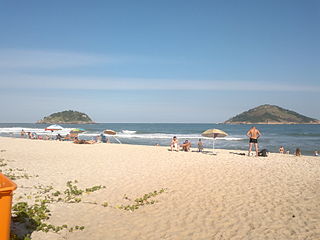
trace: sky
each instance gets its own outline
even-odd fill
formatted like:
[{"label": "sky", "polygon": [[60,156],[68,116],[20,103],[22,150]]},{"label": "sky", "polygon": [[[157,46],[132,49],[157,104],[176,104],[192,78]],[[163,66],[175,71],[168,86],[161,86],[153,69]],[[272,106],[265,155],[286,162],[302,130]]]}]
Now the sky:
[{"label": "sky", "polygon": [[244,111],[262,104],[274,104],[320,120],[320,0],[197,0],[78,1],[20,1],[0,0],[0,122],[34,122],[52,113],[67,110],[75,110],[87,113],[95,122],[150,122],[215,123],[222,122]]}]

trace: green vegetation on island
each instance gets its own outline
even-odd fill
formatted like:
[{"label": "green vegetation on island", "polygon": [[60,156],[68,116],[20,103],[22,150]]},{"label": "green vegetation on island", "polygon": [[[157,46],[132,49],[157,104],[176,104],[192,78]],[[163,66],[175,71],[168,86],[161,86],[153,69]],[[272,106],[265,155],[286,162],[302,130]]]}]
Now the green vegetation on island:
[{"label": "green vegetation on island", "polygon": [[49,116],[45,117],[37,122],[37,123],[56,124],[87,124],[94,123],[90,117],[87,114],[76,111],[68,110],[66,111],[65,111],[54,113]]},{"label": "green vegetation on island", "polygon": [[249,110],[242,113],[224,122],[226,124],[320,124],[319,120],[313,118],[307,117],[296,112],[282,108],[278,106],[274,105],[265,104]]}]

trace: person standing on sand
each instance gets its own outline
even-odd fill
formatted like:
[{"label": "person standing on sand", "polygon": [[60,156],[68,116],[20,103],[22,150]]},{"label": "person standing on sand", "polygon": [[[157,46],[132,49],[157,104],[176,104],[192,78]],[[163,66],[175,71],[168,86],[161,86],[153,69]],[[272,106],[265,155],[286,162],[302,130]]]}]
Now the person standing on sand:
[{"label": "person standing on sand", "polygon": [[246,136],[247,135],[249,138],[249,149],[248,156],[250,156],[253,144],[254,144],[256,153],[256,158],[258,155],[258,139],[261,135],[260,131],[254,126],[247,132]]},{"label": "person standing on sand", "polygon": [[198,151],[201,152],[203,151],[203,144],[201,140],[202,139],[199,139],[198,144]]}]

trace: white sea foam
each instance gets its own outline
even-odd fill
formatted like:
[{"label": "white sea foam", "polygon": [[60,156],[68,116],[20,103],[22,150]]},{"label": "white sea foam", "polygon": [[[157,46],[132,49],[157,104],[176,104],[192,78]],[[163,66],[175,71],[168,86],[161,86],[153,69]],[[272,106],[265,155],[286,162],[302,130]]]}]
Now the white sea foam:
[{"label": "white sea foam", "polygon": [[129,130],[122,130],[122,133],[127,134],[135,134],[136,132],[137,131]]},{"label": "white sea foam", "polygon": [[[117,137],[122,138],[131,138],[150,139],[171,139],[175,136],[179,139],[213,139],[211,138],[204,137],[199,134],[171,134],[161,133],[141,134],[127,134],[119,133],[118,132]],[[224,138],[216,138],[219,139],[229,141],[239,141],[244,139],[245,138],[235,137],[228,137]]]},{"label": "white sea foam", "polygon": [[82,133],[78,134],[79,137],[84,136],[91,137],[95,137],[101,134],[102,133]]},{"label": "white sea foam", "polygon": [[[203,137],[199,134],[180,134],[158,133],[151,133],[137,134],[137,132],[133,130],[123,130],[117,133],[116,137],[124,139],[172,139],[175,135],[179,139],[200,139],[211,140],[212,138]],[[0,128],[0,133],[7,134],[19,135],[22,129],[26,132],[31,132],[35,133],[39,135],[55,135],[59,134],[64,136],[70,132],[73,128],[65,128],[61,130],[53,132],[38,128],[33,128],[13,127],[8,128]],[[79,136],[88,137],[95,137],[101,134],[101,132],[86,132],[79,134]],[[223,138],[216,138],[220,140],[231,141],[240,141],[245,138],[231,136]]]}]

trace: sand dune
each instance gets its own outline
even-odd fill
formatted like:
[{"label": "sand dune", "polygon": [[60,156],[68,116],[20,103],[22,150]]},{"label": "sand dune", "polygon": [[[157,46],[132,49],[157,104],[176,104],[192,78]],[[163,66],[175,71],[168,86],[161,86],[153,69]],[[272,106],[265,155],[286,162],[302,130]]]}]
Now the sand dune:
[{"label": "sand dune", "polygon": [[[19,188],[15,191],[14,204],[25,192],[31,195],[36,191],[31,187],[38,184],[50,185],[59,190],[64,190],[67,181],[78,179],[78,186],[84,188],[102,184],[107,187],[83,197],[83,202],[77,203],[51,203],[52,216],[49,221],[51,224],[85,225],[85,230],[70,233],[65,231],[59,234],[54,233],[32,232],[32,239],[39,240],[67,239],[74,240],[136,239],[143,240],[164,239],[168,240],[187,239],[205,240],[226,239],[320,239],[320,157],[298,157],[286,155],[272,154],[266,158],[259,158],[236,155],[227,150],[218,150],[216,156],[194,152],[170,152],[167,148],[161,147],[109,144],[78,145],[67,142],[45,141],[20,139],[0,138],[0,149],[7,150],[0,153],[0,157],[8,160],[8,166],[12,168],[22,168],[29,174],[37,177],[15,180]],[[134,199],[147,193],[163,188],[167,190],[153,198],[158,201],[152,205],[146,205],[132,212],[112,207],[104,207],[100,205],[106,201],[113,207],[129,202],[124,196]],[[95,202],[99,204],[83,203],[85,202]]]}]

